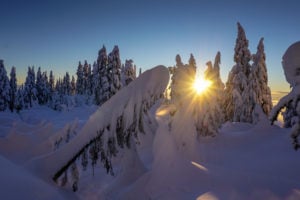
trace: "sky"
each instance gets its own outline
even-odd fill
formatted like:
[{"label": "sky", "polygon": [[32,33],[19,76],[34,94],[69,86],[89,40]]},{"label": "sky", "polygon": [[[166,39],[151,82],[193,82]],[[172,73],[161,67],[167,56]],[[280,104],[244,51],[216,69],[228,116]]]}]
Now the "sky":
[{"label": "sky", "polygon": [[57,79],[68,71],[71,75],[75,75],[78,62],[86,60],[92,64],[97,58],[98,51],[104,44],[110,53],[115,44],[119,46],[122,63],[127,59],[133,59],[136,65],[144,71],[157,65],[174,66],[176,54],[180,54],[184,63],[187,63],[191,52],[195,56],[200,74],[205,70],[205,63],[210,60],[214,60],[217,51],[221,51],[221,75],[223,82],[226,82],[228,74],[234,63],[233,58],[235,41],[237,34],[237,22],[241,23],[245,30],[251,53],[255,53],[260,38],[264,37],[267,66],[271,91],[289,91],[289,86],[285,80],[284,74],[281,64],[282,56],[287,48],[293,43],[300,40],[300,2],[296,0],[254,0],[250,1],[194,0],[109,0],[85,0],[0,0],[1,4],[0,19],[0,59],[3,59],[8,74],[12,66],[16,66],[19,83],[24,80],[29,66],[41,67],[43,72],[53,70]]}]

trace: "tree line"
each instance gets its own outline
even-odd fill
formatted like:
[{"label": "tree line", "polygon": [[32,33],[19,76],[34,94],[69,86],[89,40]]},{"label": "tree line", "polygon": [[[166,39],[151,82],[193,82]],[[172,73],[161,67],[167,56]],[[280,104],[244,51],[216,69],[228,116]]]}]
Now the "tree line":
[{"label": "tree line", "polygon": [[93,103],[97,105],[101,105],[124,86],[128,85],[132,81],[136,78],[136,67],[131,59],[125,61],[125,65],[121,63],[119,50],[118,46],[115,46],[108,56],[104,45],[99,51],[97,61],[94,62],[92,67],[86,60],[83,64],[79,61],[76,74],[76,79],[67,72],[62,78],[55,79],[52,69],[48,75],[46,70],[43,73],[40,66],[35,74],[35,67],[28,67],[25,83],[20,86],[17,85],[16,68],[14,67],[11,68],[10,77],[8,77],[4,64],[4,60],[0,60],[0,111],[10,110],[12,112],[18,112],[23,109],[27,109],[31,108],[35,105],[46,105],[56,110],[60,110],[83,103]]}]

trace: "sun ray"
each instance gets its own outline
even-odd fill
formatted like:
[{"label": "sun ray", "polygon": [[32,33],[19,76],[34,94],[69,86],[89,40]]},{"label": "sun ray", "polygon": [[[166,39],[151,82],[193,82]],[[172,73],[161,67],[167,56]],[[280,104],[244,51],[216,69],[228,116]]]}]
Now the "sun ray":
[{"label": "sun ray", "polygon": [[204,79],[199,77],[200,78],[196,78],[194,82],[193,87],[196,93],[199,94],[203,93],[204,92],[211,86],[212,82],[209,80]]}]

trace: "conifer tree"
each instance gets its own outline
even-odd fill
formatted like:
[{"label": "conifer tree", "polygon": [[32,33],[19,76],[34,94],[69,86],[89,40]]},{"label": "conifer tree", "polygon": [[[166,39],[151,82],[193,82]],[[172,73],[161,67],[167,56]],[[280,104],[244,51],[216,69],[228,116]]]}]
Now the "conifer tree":
[{"label": "conifer tree", "polygon": [[74,76],[72,76],[71,83],[71,89],[70,87],[71,91],[71,95],[75,95],[76,91],[76,82]]},{"label": "conifer tree", "polygon": [[5,68],[3,60],[0,60],[0,111],[3,111],[7,109],[9,105],[10,97],[9,91],[10,89],[9,78],[8,80],[7,72]]},{"label": "conifer tree", "polygon": [[188,74],[189,72],[189,76],[194,77],[196,76],[196,71],[197,67],[196,65],[196,61],[193,55],[194,54],[190,54],[189,63],[188,68],[189,66],[188,72],[189,70]]},{"label": "conifer tree", "polygon": [[98,86],[96,87],[97,89],[95,92],[96,103],[97,105],[101,105],[105,102],[110,98],[110,74],[107,64],[108,66],[108,58],[105,46],[103,46],[102,49],[99,50],[97,62],[99,73],[99,77],[100,81]]},{"label": "conifer tree", "polygon": [[80,95],[83,95],[84,93],[84,76],[83,67],[80,61],[79,60],[79,64],[77,70],[77,71],[76,75],[77,73],[76,88],[76,93]]},{"label": "conifer tree", "polygon": [[176,60],[176,64],[173,69],[173,72],[171,80],[172,81],[170,87],[171,91],[170,96],[173,103],[179,102],[180,100],[181,93],[180,90],[180,80],[182,75],[181,75],[183,71],[184,65],[181,60],[181,58],[179,54],[177,54],[175,60]]},{"label": "conifer tree", "polygon": [[49,79],[49,86],[50,94],[52,95],[54,93],[55,87],[55,80],[52,69],[50,72]]},{"label": "conifer tree", "polygon": [[16,72],[16,68],[14,67],[12,67],[10,74],[10,81],[9,79],[10,88],[9,92],[10,98],[10,109],[12,113],[15,108],[16,97],[17,89],[17,83]]},{"label": "conifer tree", "polygon": [[38,102],[39,104],[43,104],[44,98],[43,93],[44,87],[43,89],[42,76],[41,67],[39,67],[37,72],[36,79],[36,84],[37,94]]},{"label": "conifer tree", "polygon": [[124,70],[124,76],[125,84],[127,85],[131,82],[136,78],[136,73],[135,69],[136,69],[135,65],[133,65],[133,60],[129,59],[131,60],[127,60],[125,61]]},{"label": "conifer tree", "polygon": [[266,65],[266,56],[264,51],[264,47],[263,38],[261,38],[257,47],[257,51],[256,53],[253,57],[252,74],[253,74],[252,78],[249,79],[251,87],[255,89],[254,98],[254,102],[259,105],[260,105],[263,111],[268,116],[272,108],[271,90],[270,89],[268,85],[268,77]]},{"label": "conifer tree", "polygon": [[25,108],[31,108],[33,105],[37,97],[36,96],[37,92],[36,89],[35,80],[35,76],[34,67],[28,67],[28,70],[26,79],[24,87],[24,98]]},{"label": "conifer tree", "polygon": [[247,112],[250,105],[246,103],[248,98],[247,91],[245,93],[245,89],[248,84],[248,80],[251,68],[249,62],[251,58],[250,52],[248,48],[248,41],[244,30],[242,26],[237,22],[238,30],[238,35],[236,41],[234,58],[235,64],[228,75],[228,79],[226,83],[224,102],[226,120],[234,121],[239,122],[249,122],[249,115],[253,113]]},{"label": "conifer tree", "polygon": [[23,84],[17,91],[16,95],[15,104],[15,108],[17,112],[17,113],[24,108],[24,93]]},{"label": "conifer tree", "polygon": [[114,95],[117,91],[121,89],[121,63],[118,46],[115,46],[111,53],[108,56],[108,69],[109,75],[110,93],[110,97]]}]

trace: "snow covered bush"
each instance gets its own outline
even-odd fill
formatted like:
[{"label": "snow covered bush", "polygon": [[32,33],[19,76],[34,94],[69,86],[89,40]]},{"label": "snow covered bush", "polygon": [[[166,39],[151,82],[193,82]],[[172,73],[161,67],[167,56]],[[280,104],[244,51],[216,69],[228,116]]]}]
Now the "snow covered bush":
[{"label": "snow covered bush", "polygon": [[300,77],[300,42],[296,42],[289,47],[284,54],[282,59],[282,63],[286,79],[292,88],[291,92],[287,95],[281,98],[276,106],[272,110],[270,115],[270,119],[272,123],[276,120],[280,112],[284,108],[286,108],[284,120],[285,120],[285,126],[289,127],[290,126],[292,127],[291,132],[291,136],[293,140],[293,144],[295,149],[296,150],[300,148],[300,143],[298,138],[300,135]]}]

